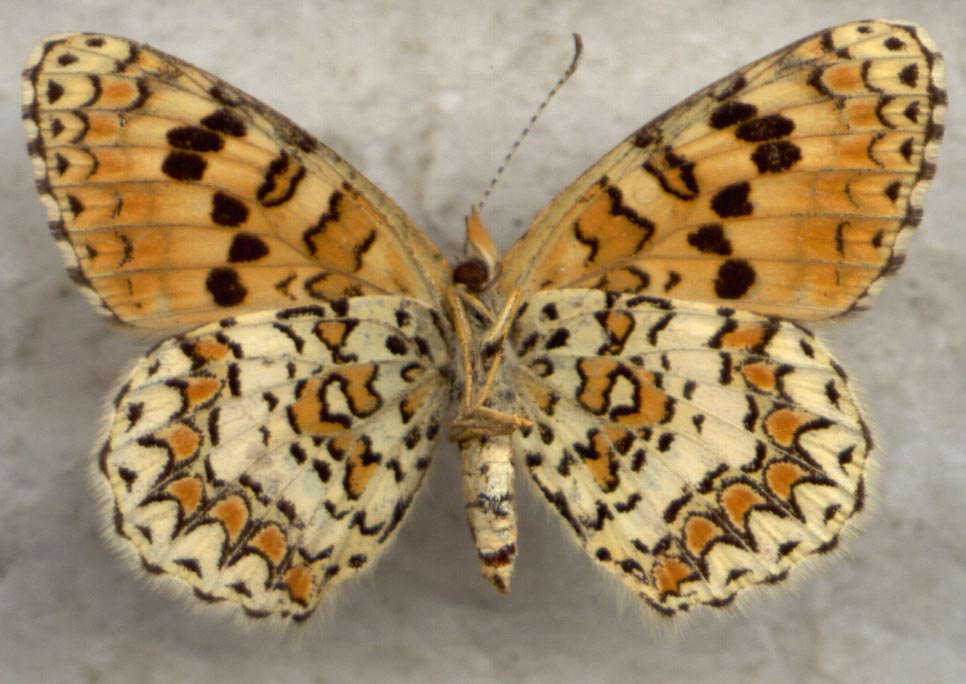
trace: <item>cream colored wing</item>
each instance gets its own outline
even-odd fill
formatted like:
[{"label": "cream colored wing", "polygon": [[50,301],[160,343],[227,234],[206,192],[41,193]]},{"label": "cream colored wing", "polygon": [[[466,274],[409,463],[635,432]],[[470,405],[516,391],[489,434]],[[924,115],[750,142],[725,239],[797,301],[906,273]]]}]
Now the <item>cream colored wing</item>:
[{"label": "cream colored wing", "polygon": [[136,326],[178,329],[256,310],[283,308],[366,294],[401,294],[438,306],[450,272],[442,256],[391,200],[328,148],[272,109],[207,73],[153,48],[120,38],[94,34],[66,34],[49,37],[35,47],[24,75],[24,116],[40,194],[48,210],[51,227],[74,278],[105,312]]},{"label": "cream colored wing", "polygon": [[537,292],[512,331],[511,342],[520,359],[515,378],[520,414],[534,422],[534,429],[513,435],[513,446],[536,485],[588,555],[661,614],[672,615],[702,605],[723,606],[748,587],[781,581],[800,560],[835,549],[844,526],[863,507],[865,467],[873,444],[842,369],[809,331],[790,322],[703,304],[575,289]]},{"label": "cream colored wing", "polygon": [[249,314],[207,325],[165,341],[142,358],[116,398],[109,433],[100,453],[100,470],[109,488],[110,520],[125,551],[135,554],[147,572],[170,578],[203,601],[239,605],[249,617],[306,618],[337,585],[372,565],[385,549],[405,515],[424,476],[440,426],[440,415],[449,401],[449,356],[436,314],[415,299],[375,295],[324,305]]},{"label": "cream colored wing", "polygon": [[925,29],[903,22],[867,21],[835,27],[810,36],[745,67],[706,88],[636,132],[598,162],[550,204],[506,257],[498,285],[505,294],[518,287],[525,296],[544,288],[584,287],[724,305],[799,320],[830,318],[864,305],[883,279],[902,263],[907,236],[920,221],[923,195],[934,172],[946,101],[941,57]]}]

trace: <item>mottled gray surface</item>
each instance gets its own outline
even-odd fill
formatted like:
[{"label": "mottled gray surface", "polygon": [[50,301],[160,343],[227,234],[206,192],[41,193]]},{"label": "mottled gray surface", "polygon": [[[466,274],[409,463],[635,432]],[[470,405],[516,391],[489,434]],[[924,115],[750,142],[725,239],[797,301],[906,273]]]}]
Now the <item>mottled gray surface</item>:
[{"label": "mottled gray surface", "polygon": [[[966,286],[964,84],[966,5],[956,0],[854,3],[845,1],[745,2],[451,2],[151,2],[3,2],[0,86],[0,312],[0,682],[585,682],[966,682],[966,468],[962,411],[966,350]],[[552,196],[623,136],[697,88],[760,55],[825,26],[868,16],[903,17],[928,25],[946,55],[951,108],[938,176],[907,263],[870,311],[825,334],[864,393],[881,444],[872,510],[861,531],[829,568],[803,573],[792,592],[773,590],[723,620],[704,614],[671,636],[642,617],[583,559],[532,495],[522,501],[522,551],[511,595],[499,597],[479,578],[458,492],[458,465],[453,447],[439,447],[432,475],[396,545],[373,574],[341,595],[334,608],[294,635],[247,630],[187,608],[128,572],[99,538],[99,514],[86,481],[103,399],[120,373],[148,343],[97,318],[66,277],[35,195],[19,117],[19,71],[33,42],[52,31],[106,31],[146,41],[215,72],[285,112],[334,147],[398,201],[451,257],[459,252],[462,216],[484,188],[517,133],[570,57],[570,32],[581,31],[587,48],[583,66],[529,137],[484,214],[505,248]]]}]

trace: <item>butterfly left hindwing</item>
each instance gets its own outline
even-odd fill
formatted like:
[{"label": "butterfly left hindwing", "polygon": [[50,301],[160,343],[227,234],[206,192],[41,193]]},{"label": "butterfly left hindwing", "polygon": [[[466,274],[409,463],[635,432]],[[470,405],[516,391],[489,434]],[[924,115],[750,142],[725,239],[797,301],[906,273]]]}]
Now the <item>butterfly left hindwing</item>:
[{"label": "butterfly left hindwing", "polygon": [[238,602],[249,616],[307,617],[331,589],[376,561],[404,517],[425,474],[441,427],[439,415],[448,400],[448,351],[428,309],[408,298],[367,297],[339,305],[254,313],[202,327],[165,341],[141,360],[115,400],[115,415],[98,464],[112,491],[114,530],[135,548],[142,565],[152,573],[178,578],[204,600]]}]

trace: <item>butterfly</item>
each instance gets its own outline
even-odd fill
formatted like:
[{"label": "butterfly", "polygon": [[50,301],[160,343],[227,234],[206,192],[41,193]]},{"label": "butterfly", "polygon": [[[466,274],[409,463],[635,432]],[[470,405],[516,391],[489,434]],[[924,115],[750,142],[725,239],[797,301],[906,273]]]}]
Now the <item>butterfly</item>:
[{"label": "butterfly", "polygon": [[138,362],[117,393],[97,459],[99,480],[107,494],[110,535],[147,571],[207,602],[234,606],[253,618],[307,619],[336,586],[375,564],[403,522],[430,465],[433,446],[444,435],[460,447],[466,512],[485,578],[506,592],[517,552],[514,472],[522,470],[590,559],[662,616],[727,605],[748,588],[780,582],[800,561],[831,552],[865,500],[865,474],[874,442],[844,370],[805,325],[863,309],[900,264],[934,170],[946,102],[941,56],[925,29],[904,22],[862,21],[810,35],[717,81],[630,135],[553,200],[502,258],[476,211],[468,218],[465,258],[453,267],[397,206],[341,157],[271,108],[194,66],[140,43],[99,34],[57,34],[36,45],[24,74],[24,117],[39,192],[71,276],[99,310],[124,324],[169,333]]}]

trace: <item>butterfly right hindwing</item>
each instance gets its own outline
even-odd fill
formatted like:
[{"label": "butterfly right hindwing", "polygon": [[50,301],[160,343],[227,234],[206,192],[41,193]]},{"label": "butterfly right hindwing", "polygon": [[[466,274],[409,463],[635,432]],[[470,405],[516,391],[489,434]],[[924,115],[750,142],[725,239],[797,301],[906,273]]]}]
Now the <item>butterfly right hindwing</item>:
[{"label": "butterfly right hindwing", "polygon": [[834,549],[843,526],[863,506],[864,469],[873,443],[843,371],[808,330],[784,321],[707,305],[627,295],[618,297],[593,290],[547,290],[535,296],[517,322],[511,339],[520,358],[516,383],[521,411],[535,426],[513,437],[514,447],[540,492],[562,517],[587,553],[658,610],[669,615],[699,604],[724,605],[743,588],[781,579],[798,560]]}]

